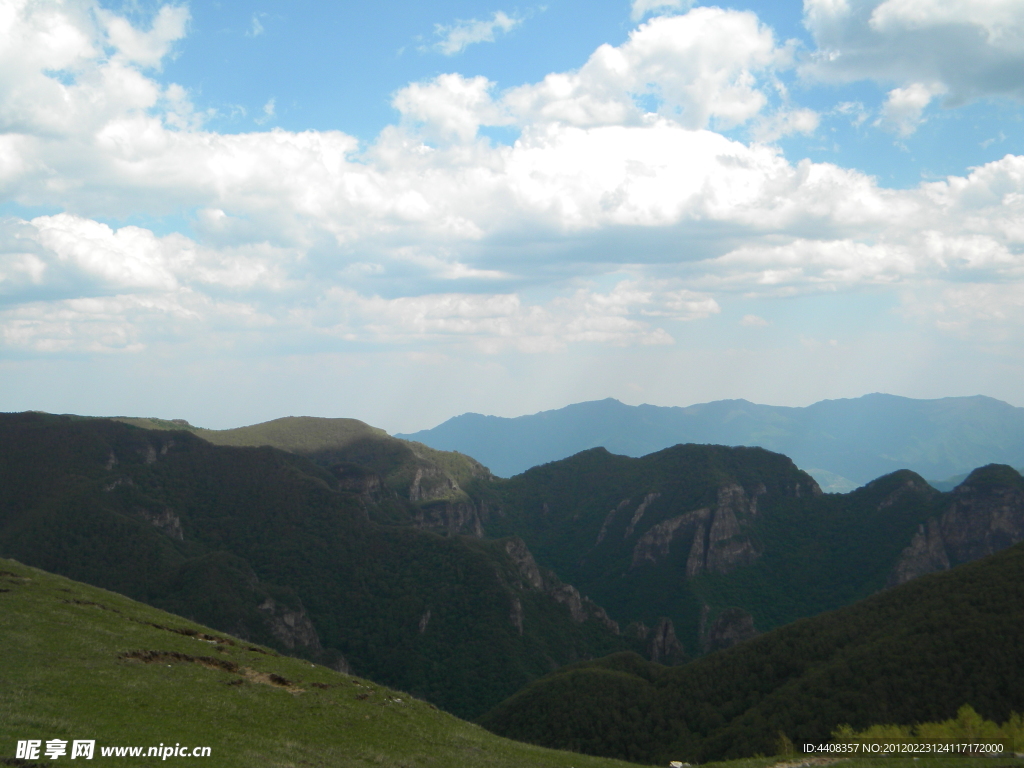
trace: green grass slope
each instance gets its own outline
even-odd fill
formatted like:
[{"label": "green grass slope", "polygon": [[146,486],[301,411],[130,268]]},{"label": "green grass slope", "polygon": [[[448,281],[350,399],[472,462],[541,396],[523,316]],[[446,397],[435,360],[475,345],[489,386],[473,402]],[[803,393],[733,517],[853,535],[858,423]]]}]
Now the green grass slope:
[{"label": "green grass slope", "polygon": [[101,747],[174,745],[209,746],[212,754],[202,764],[226,768],[390,766],[406,768],[527,768],[627,768],[623,762],[543,749],[500,738],[407,695],[352,676],[283,655],[109,592],[0,558],[0,765],[52,765],[52,760],[21,761],[15,758],[17,740],[95,739],[96,755],[87,765],[159,764],[157,760],[101,757]]},{"label": "green grass slope", "polygon": [[783,733],[795,744],[828,742],[832,730],[845,723],[859,730],[877,723],[908,724],[949,719],[966,703],[987,719],[1004,723],[1012,712],[1024,709],[1024,543],[941,574],[925,576],[842,609],[800,621],[680,667],[661,667],[628,653],[567,667],[529,685],[479,720],[493,732],[539,744],[657,763],[672,759],[696,762],[774,753]]}]

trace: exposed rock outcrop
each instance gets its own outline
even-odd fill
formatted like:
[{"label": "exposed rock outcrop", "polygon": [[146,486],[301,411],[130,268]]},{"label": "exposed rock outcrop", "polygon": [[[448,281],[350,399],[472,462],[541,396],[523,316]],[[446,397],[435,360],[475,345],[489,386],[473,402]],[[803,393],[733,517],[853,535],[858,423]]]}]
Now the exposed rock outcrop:
[{"label": "exposed rock outcrop", "polygon": [[552,599],[561,604],[567,606],[574,622],[581,623],[589,617],[583,606],[583,600],[577,589],[571,585],[565,584],[557,584],[559,585],[550,587],[545,591]]},{"label": "exposed rock outcrop", "polygon": [[[704,530],[711,515],[710,508],[703,508],[674,517],[650,528],[638,541],[633,550],[632,564],[633,568],[646,564],[655,564],[667,556],[672,542],[677,539],[688,538],[691,532],[696,533],[698,529]],[[704,538],[703,532],[700,538]]]},{"label": "exposed rock outcrop", "polygon": [[628,539],[633,533],[637,524],[640,522],[646,510],[651,503],[662,495],[656,492],[652,492],[647,494],[634,513],[626,529],[624,538]]},{"label": "exposed rock outcrop", "polygon": [[683,645],[676,636],[672,621],[667,618],[661,618],[651,634],[648,651],[651,662],[671,665],[685,660],[686,656]]},{"label": "exposed rock outcrop", "polygon": [[359,465],[350,463],[337,463],[331,466],[330,470],[338,482],[338,490],[358,494],[371,500],[376,501],[383,497],[384,489],[383,479],[377,474]]},{"label": "exposed rock outcrop", "polygon": [[170,537],[180,541],[184,539],[182,526],[180,518],[170,509],[165,509],[161,512],[153,512],[139,507],[136,512],[154,526]]},{"label": "exposed rock outcrop", "polygon": [[516,628],[520,637],[523,633],[523,624],[524,612],[521,601],[518,597],[514,597],[511,602],[510,619],[512,623]]},{"label": "exposed rock outcrop", "polygon": [[722,612],[702,635],[702,646],[704,651],[708,653],[725,649],[756,636],[758,632],[755,628],[753,618],[749,613],[739,608],[729,608]]},{"label": "exposed rock outcrop", "polygon": [[909,546],[905,548],[888,579],[887,586],[895,586],[925,574],[950,568],[950,562],[943,537],[939,519],[933,518],[919,526]]},{"label": "exposed rock outcrop", "polygon": [[905,548],[889,576],[887,586],[894,586],[928,573],[942,570],[992,554],[1024,540],[1024,479],[1013,469],[1004,465],[990,465],[976,470],[952,492],[952,499],[945,511],[936,518],[932,518],[918,528],[909,545]]},{"label": "exposed rock outcrop", "polygon": [[471,501],[446,501],[434,501],[420,506],[415,513],[415,522],[417,527],[435,530],[444,530],[451,534],[471,535],[482,539],[484,535],[484,528],[475,504]]},{"label": "exposed rock outcrop", "polygon": [[505,550],[516,566],[521,576],[528,584],[537,589],[544,589],[544,581],[540,569],[524,541],[518,537],[513,537],[506,541],[504,546]]},{"label": "exposed rock outcrop", "polygon": [[[567,607],[573,620],[580,623],[590,620],[598,621],[615,634],[619,634],[619,625],[606,614],[605,610],[584,596],[572,585],[563,583],[550,571],[542,571],[524,542],[518,537],[512,537],[505,542],[504,547],[506,552],[515,565],[520,576],[528,586],[541,591],[556,602]],[[522,635],[522,607],[518,599],[514,599],[512,614],[513,623]]]},{"label": "exposed rock outcrop", "polygon": [[415,475],[409,489],[409,500],[415,502],[419,502],[445,498],[461,492],[459,485],[453,478],[439,468],[430,466],[422,467],[416,469]]},{"label": "exposed rock outcrop", "polygon": [[266,614],[266,623],[274,637],[290,650],[301,650],[315,656],[321,655],[323,651],[317,631],[301,606],[297,609],[289,608],[268,596],[259,606],[259,610]]},{"label": "exposed rock outcrop", "polygon": [[686,565],[687,576],[692,577],[704,573],[728,573],[740,566],[752,564],[759,554],[745,532],[742,520],[757,515],[757,497],[765,492],[764,486],[759,483],[750,497],[739,484],[727,484],[718,489],[716,507],[698,509],[669,519],[652,527],[642,536],[633,549],[632,568],[647,564],[656,564],[667,557],[674,542],[685,542],[689,549]]},{"label": "exposed rock outcrop", "polygon": [[601,543],[605,539],[609,526],[618,512],[626,507],[631,502],[628,498],[621,501],[616,508],[609,511],[604,520],[595,543],[595,547]]}]

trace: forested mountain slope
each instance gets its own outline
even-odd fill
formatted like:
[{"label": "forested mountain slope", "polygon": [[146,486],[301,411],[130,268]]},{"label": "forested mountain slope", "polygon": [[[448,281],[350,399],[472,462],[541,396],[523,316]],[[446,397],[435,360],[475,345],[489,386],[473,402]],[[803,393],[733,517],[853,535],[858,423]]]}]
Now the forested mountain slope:
[{"label": "forested mountain slope", "polygon": [[813,480],[784,456],[761,449],[683,444],[636,459],[593,449],[561,461],[539,466],[497,485],[501,514],[492,516],[486,530],[491,536],[520,535],[538,560],[600,604],[633,635],[663,646],[670,631],[677,659],[717,649],[794,620],[853,603],[893,584],[990,554],[1024,539],[1024,482],[1014,469],[1000,464],[978,469],[952,493],[939,493],[915,473],[903,470],[877,479],[848,495],[822,494]]},{"label": "forested mountain slope", "polygon": [[186,431],[151,431],[108,420],[30,414],[0,414],[0,555],[109,589],[246,638],[356,672],[413,693],[463,716],[476,716],[535,677],[561,664],[640,645],[619,635],[601,610],[537,565],[517,539],[481,540],[374,522],[374,495],[347,488],[348,466],[341,467],[342,478],[306,458],[275,449],[215,446]]},{"label": "forested mountain slope", "polygon": [[528,686],[480,720],[496,733],[535,743],[594,754],[626,756],[639,762],[664,764],[670,759],[696,762],[777,752],[782,734],[795,744],[828,742],[832,730],[845,723],[858,730],[876,723],[910,724],[951,718],[966,703],[988,719],[1003,723],[1013,711],[1024,710],[1024,548],[1022,544],[943,573],[928,575],[836,611],[800,621],[680,667],[663,667],[628,653],[566,667]]}]

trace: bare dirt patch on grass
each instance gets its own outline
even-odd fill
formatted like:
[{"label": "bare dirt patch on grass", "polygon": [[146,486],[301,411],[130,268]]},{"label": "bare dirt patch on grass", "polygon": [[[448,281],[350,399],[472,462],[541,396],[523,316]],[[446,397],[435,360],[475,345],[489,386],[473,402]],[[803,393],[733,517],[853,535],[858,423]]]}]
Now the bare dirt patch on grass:
[{"label": "bare dirt patch on grass", "polygon": [[[137,650],[121,654],[118,658],[145,663],[194,663],[209,669],[223,671],[241,676],[250,682],[280,688],[295,694],[306,691],[293,682],[277,674],[258,671],[246,666],[241,666],[231,661],[205,656],[198,656],[172,651]],[[240,682],[231,682],[235,685],[239,684]]]}]

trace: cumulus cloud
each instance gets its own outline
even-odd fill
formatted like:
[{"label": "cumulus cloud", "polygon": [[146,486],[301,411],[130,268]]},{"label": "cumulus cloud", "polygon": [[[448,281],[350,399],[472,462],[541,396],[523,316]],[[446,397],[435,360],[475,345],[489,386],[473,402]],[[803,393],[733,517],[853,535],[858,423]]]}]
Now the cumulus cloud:
[{"label": "cumulus cloud", "polygon": [[158,68],[174,42],[184,37],[190,16],[188,8],[184,6],[168,6],[160,7],[153,21],[149,31],[138,30],[127,19],[98,7],[94,12],[105,29],[108,42],[116,51],[115,56],[128,62],[148,68]]},{"label": "cumulus cloud", "polygon": [[919,83],[914,83],[905,88],[897,88],[890,91],[882,108],[882,115],[876,123],[895,132],[901,137],[906,137],[914,133],[923,120],[923,112],[935,95],[944,93],[946,89],[940,85],[926,85]]},{"label": "cumulus cloud", "polygon": [[817,44],[816,55],[803,66],[803,74],[814,79],[845,82],[869,79],[906,88],[927,86],[933,95],[945,92],[947,104],[956,105],[983,96],[1004,95],[1024,99],[1024,5],[1014,0],[804,0],[804,22]]},{"label": "cumulus cloud", "polygon": [[758,81],[776,69],[790,67],[792,52],[788,46],[777,46],[771,29],[761,24],[753,13],[701,7],[681,16],[654,18],[636,28],[622,46],[601,45],[579,71],[549,74],[542,82],[512,89],[503,95],[503,106],[521,122],[555,121],[581,126],[641,123],[647,111],[637,102],[648,96],[657,103],[656,115],[689,128],[729,128],[743,124],[758,114],[768,101]]},{"label": "cumulus cloud", "polygon": [[435,36],[442,38],[432,47],[447,56],[452,56],[463,51],[467,46],[483,42],[495,42],[495,32],[508,32],[521,24],[523,19],[515,17],[511,17],[502,11],[495,11],[490,20],[459,20],[449,25],[435,24]]},{"label": "cumulus cloud", "polygon": [[[28,351],[137,350],[157,340],[186,339],[203,327],[223,328],[223,338],[296,338],[312,344],[464,340],[484,349],[544,350],[575,343],[632,344],[670,343],[676,323],[707,319],[718,312],[720,297],[906,286],[917,281],[1015,285],[1024,275],[1024,158],[1009,156],[956,177],[906,190],[884,189],[865,173],[811,160],[792,163],[770,142],[786,134],[815,132],[820,116],[808,109],[770,106],[775,74],[792,65],[792,52],[750,13],[703,7],[640,24],[621,46],[600,46],[581,68],[501,91],[488,79],[450,73],[399,90],[393,100],[402,118],[367,145],[337,131],[218,133],[206,129],[183,87],[158,83],[153,73],[188,20],[177,7],[159,11],[148,32],[109,32],[117,26],[85,1],[41,2],[0,19],[0,33],[13,44],[0,48],[0,195],[6,200],[65,212],[0,224],[0,326],[5,344]],[[946,81],[921,79],[892,90],[881,119],[898,132],[911,132]],[[104,224],[136,215],[184,212],[192,221],[191,234],[158,235],[144,227]],[[516,127],[517,140],[503,145],[481,136],[481,126]],[[759,141],[746,143],[713,130],[745,125]],[[837,17],[843,9],[809,1],[809,16]],[[598,289],[598,276],[615,273],[615,287]],[[859,8],[870,35],[873,6]]]}]

